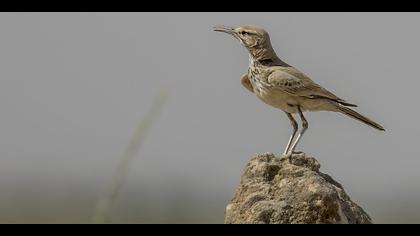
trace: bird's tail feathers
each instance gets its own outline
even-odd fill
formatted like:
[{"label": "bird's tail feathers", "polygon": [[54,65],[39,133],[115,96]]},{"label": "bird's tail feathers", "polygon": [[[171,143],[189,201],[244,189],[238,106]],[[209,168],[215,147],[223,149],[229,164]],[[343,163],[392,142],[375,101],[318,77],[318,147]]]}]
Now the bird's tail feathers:
[{"label": "bird's tail feathers", "polygon": [[337,104],[337,107],[339,111],[340,112],[351,117],[368,125],[379,130],[384,131],[386,130],[379,124],[366,117],[351,109],[347,107],[340,104]]},{"label": "bird's tail feathers", "polygon": [[357,107],[357,105],[350,103],[347,102],[342,100],[338,100],[340,101],[336,101],[340,104],[348,107]]}]

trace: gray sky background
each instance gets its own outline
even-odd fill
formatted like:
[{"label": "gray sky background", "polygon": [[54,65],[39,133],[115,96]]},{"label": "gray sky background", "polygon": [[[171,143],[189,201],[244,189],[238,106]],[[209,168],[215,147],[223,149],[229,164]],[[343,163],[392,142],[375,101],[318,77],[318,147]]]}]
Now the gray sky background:
[{"label": "gray sky background", "polygon": [[131,167],[129,176],[113,212],[115,222],[223,222],[223,209],[233,195],[244,166],[254,154],[266,152],[281,154],[292,130],[285,114],[264,104],[241,86],[240,77],[247,70],[248,56],[246,50],[235,40],[227,35],[211,31],[213,25],[222,24],[234,26],[248,24],[259,25],[269,31],[273,46],[282,59],[300,69],[314,80],[339,96],[359,106],[357,110],[384,125],[386,132],[380,132],[340,114],[322,112],[306,114],[310,127],[298,148],[321,161],[321,170],[343,184],[348,194],[368,212],[375,222],[420,222],[420,198],[418,142],[420,113],[417,105],[420,74],[419,13],[0,13],[0,132],[0,222],[77,222],[87,220],[92,212],[98,195],[103,192],[125,147],[139,122],[146,114],[155,96],[163,86],[171,88],[170,99]]}]

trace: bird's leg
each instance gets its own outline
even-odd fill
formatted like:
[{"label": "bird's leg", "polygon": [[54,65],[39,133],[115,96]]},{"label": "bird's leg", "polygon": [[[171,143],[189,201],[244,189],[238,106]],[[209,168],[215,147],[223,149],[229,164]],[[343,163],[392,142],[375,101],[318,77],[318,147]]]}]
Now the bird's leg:
[{"label": "bird's leg", "polygon": [[296,134],[298,129],[298,124],[294,118],[291,113],[287,113],[286,111],[286,113],[290,121],[293,128],[293,130],[292,135],[291,135],[285,150],[283,154],[284,155],[286,155],[287,154],[289,149]]},{"label": "bird's leg", "polygon": [[292,154],[294,151],[298,143],[303,135],[307,129],[308,127],[308,123],[304,116],[300,107],[301,106],[296,107],[298,108],[299,114],[302,121],[302,125],[303,127],[301,131],[298,135],[291,148],[290,149],[288,154]]}]

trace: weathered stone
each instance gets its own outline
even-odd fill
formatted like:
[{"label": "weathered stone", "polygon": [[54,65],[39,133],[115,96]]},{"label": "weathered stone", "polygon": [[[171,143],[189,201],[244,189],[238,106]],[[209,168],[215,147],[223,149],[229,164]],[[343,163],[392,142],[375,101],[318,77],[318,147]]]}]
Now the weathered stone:
[{"label": "weathered stone", "polygon": [[351,200],[344,190],[342,186],[327,175],[319,172],[320,164],[315,158],[307,157],[304,153],[294,154],[289,158],[278,158],[270,153],[266,153],[253,158],[247,165],[242,175],[240,184],[233,198],[226,208],[225,215],[225,223],[243,223],[262,224],[273,223],[343,223],[360,224],[371,223],[371,219],[364,210]]}]

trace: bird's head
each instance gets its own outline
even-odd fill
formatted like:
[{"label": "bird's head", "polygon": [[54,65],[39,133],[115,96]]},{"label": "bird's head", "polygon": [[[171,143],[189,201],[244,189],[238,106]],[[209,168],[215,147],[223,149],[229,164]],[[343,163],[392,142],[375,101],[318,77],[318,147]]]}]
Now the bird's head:
[{"label": "bird's head", "polygon": [[227,33],[231,35],[240,41],[246,48],[250,49],[255,48],[259,46],[263,46],[268,40],[269,42],[269,36],[267,32],[263,29],[258,27],[252,26],[241,26],[234,28],[223,26],[215,26],[214,31],[222,32]]},{"label": "bird's head", "polygon": [[235,28],[223,26],[215,26],[213,31],[223,32],[231,35],[235,38],[239,40],[241,44],[247,48],[251,55],[255,57],[260,55],[261,53],[269,51],[275,52],[272,49],[269,35],[264,29],[254,26],[240,26]]}]

